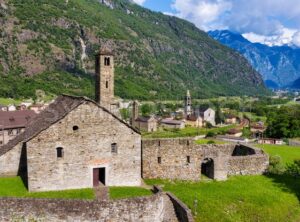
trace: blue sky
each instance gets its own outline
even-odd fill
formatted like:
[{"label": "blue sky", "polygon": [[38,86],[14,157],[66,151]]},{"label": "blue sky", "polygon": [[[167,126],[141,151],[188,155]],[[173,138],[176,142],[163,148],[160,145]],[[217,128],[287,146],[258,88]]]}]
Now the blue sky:
[{"label": "blue sky", "polygon": [[243,34],[243,36],[253,42],[260,42],[269,45],[280,45],[287,44],[300,46],[300,0],[132,0],[145,7],[153,10],[171,14],[173,15],[193,22],[196,26],[205,31],[219,29],[226,29]]}]

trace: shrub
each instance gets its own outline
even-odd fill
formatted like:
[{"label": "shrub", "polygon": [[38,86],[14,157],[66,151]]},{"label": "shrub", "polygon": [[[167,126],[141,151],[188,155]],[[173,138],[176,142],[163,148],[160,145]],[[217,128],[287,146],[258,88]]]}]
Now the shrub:
[{"label": "shrub", "polygon": [[268,171],[270,174],[283,174],[285,170],[283,164],[282,165],[282,160],[280,156],[276,155],[274,156],[270,156],[270,160],[269,164]]},{"label": "shrub", "polygon": [[206,137],[215,137],[215,133],[211,131],[207,133]]},{"label": "shrub", "polygon": [[296,178],[300,178],[300,158],[299,160],[295,160],[292,164],[288,164],[286,168],[286,173]]},{"label": "shrub", "polygon": [[209,144],[215,144],[215,141],[211,140],[210,140],[206,143]]}]

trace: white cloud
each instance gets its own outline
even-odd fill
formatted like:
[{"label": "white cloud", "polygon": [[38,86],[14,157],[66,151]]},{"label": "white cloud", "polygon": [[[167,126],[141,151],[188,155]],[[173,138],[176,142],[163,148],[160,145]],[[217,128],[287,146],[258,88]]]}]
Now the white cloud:
[{"label": "white cloud", "polygon": [[265,42],[271,45],[282,44],[287,44],[293,41],[297,41],[297,37],[293,38],[294,33],[300,30],[300,7],[299,0],[174,0],[172,7],[176,12],[175,15],[179,17],[184,18],[196,24],[200,28],[205,30],[222,29],[229,29],[241,33],[245,33],[248,38],[256,41]]},{"label": "white cloud", "polygon": [[[295,34],[297,33],[297,30],[293,29],[282,28],[278,33],[277,35],[269,35],[271,36],[260,35],[252,32],[243,34],[243,36],[247,39],[252,42],[256,42],[265,44],[269,46],[282,45],[289,45],[293,44]],[[299,41],[299,45],[300,47],[300,43]],[[300,37],[299,40],[300,42]]]},{"label": "white cloud", "polygon": [[294,34],[292,42],[295,46],[300,47],[300,31],[299,31]]},{"label": "white cloud", "polygon": [[134,0],[132,1],[140,5],[143,5],[146,0]]}]

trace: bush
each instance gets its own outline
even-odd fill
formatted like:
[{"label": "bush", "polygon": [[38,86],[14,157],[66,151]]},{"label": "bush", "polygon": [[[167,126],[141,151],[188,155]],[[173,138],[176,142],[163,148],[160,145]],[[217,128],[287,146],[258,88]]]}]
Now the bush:
[{"label": "bush", "polygon": [[286,168],[286,172],[287,174],[292,176],[296,178],[300,178],[300,158],[299,160],[295,160],[294,163],[290,164],[288,164]]},{"label": "bush", "polygon": [[283,174],[285,170],[283,164],[282,165],[282,160],[280,156],[276,155],[274,156],[270,156],[270,160],[269,164],[268,171],[270,174]]},{"label": "bush", "polygon": [[215,141],[211,140],[210,140],[206,143],[209,144],[215,144]]},{"label": "bush", "polygon": [[215,133],[211,131],[207,133],[206,137],[215,137]]}]

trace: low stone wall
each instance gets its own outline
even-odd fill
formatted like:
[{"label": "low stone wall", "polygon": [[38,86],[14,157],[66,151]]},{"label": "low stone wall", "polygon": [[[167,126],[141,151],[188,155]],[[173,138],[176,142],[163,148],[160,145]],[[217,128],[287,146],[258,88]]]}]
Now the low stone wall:
[{"label": "low stone wall", "polygon": [[228,175],[259,175],[265,173],[269,165],[269,159],[267,155],[263,154],[256,154],[258,155],[244,156],[234,156],[229,159],[228,168]]},{"label": "low stone wall", "polygon": [[175,209],[176,214],[179,221],[182,222],[194,222],[194,219],[191,210],[182,202],[176,197],[172,194],[168,192],[167,194],[171,200]]},{"label": "low stone wall", "polygon": [[[166,193],[172,202],[173,204],[174,209],[176,213],[177,217],[180,222],[194,222],[194,219],[191,211],[184,203],[171,193],[169,192]],[[154,193],[163,193],[163,189],[160,186],[154,185],[153,188]]]},{"label": "low stone wall", "polygon": [[153,179],[157,178],[174,180],[174,179],[195,181],[199,181],[200,179],[202,165],[207,161],[212,161],[214,166],[209,169],[214,172],[210,174],[213,179],[220,180],[226,180],[228,175],[241,175],[261,174],[265,172],[269,164],[267,155],[262,150],[246,145],[225,144],[221,145],[214,144],[208,145],[197,145],[192,138],[176,138],[174,139],[147,139],[142,141],[142,172],[143,178]]},{"label": "low stone wall", "polygon": [[300,148],[300,141],[296,140],[289,140],[289,145],[292,146],[299,146]]},{"label": "low stone wall", "polygon": [[158,194],[148,197],[134,198],[115,201],[109,201],[105,202],[95,201],[71,200],[32,199],[6,198],[0,198],[0,221],[43,221],[47,222],[68,221],[101,221],[118,222],[122,221],[135,222],[146,222],[177,221],[172,202],[167,194]]}]

